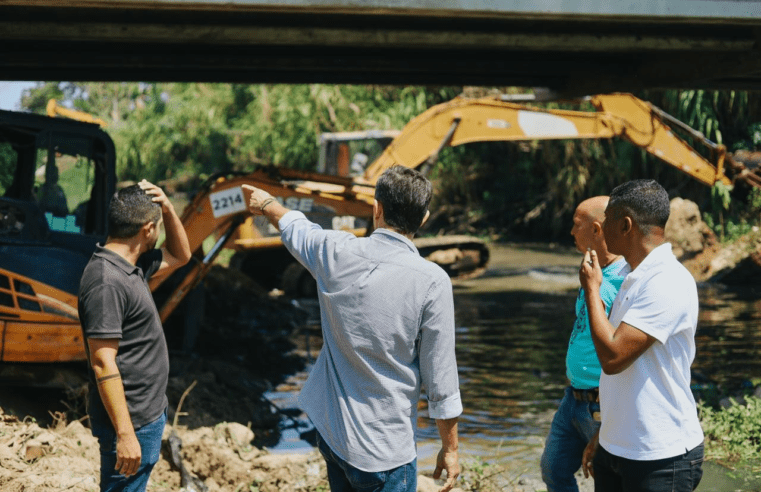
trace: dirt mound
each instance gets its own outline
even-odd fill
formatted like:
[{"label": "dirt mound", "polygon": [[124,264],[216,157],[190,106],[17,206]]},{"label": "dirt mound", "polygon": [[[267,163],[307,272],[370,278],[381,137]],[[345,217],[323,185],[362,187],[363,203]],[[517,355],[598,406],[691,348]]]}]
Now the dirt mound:
[{"label": "dirt mound", "polygon": [[755,285],[761,273],[761,231],[756,227],[749,233],[730,244],[720,244],[712,231],[702,220],[698,206],[693,202],[675,197],[671,202],[671,213],[666,229],[666,238],[672,245],[674,253],[691,273],[697,281],[707,281],[718,282],[729,285]]},{"label": "dirt mound", "polygon": [[[213,427],[203,427],[191,430],[179,426],[174,430],[182,441],[183,466],[207,487],[209,492],[221,492],[257,489],[262,492],[327,489],[327,483],[323,460],[316,451],[306,454],[271,454],[252,445],[254,434],[248,427],[239,424],[223,422]],[[97,439],[78,421],[68,423],[60,416],[50,428],[44,429],[31,420],[23,420],[4,414],[0,411],[0,490],[11,492],[97,491],[99,482],[99,453]],[[166,441],[173,429],[167,425],[161,459],[153,471],[148,488],[149,492],[177,491],[181,486],[180,472],[172,463]]]},{"label": "dirt mound", "polygon": [[11,492],[19,492],[31,490],[42,492],[65,490],[78,491],[90,491],[97,490],[98,478],[98,442],[78,420],[67,424],[61,418],[49,429],[42,429],[32,420],[21,421],[15,417],[2,414],[0,424],[0,490]]}]

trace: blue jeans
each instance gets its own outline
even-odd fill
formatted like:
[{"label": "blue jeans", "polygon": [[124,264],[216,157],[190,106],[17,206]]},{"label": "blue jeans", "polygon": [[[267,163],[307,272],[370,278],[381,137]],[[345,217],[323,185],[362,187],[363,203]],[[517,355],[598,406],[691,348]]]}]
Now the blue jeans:
[{"label": "blue jeans", "polygon": [[336,455],[317,432],[316,437],[317,446],[326,461],[328,476],[331,492],[415,492],[417,487],[417,473],[416,460],[388,471],[376,472],[368,472],[357,469]]},{"label": "blue jeans", "polygon": [[624,458],[613,455],[600,446],[594,458],[595,492],[691,492],[696,489],[702,478],[702,466],[704,455],[704,444],[700,445],[682,455],[659,460],[645,461],[637,461]]},{"label": "blue jeans", "polygon": [[100,474],[100,492],[141,492],[145,491],[151,471],[159,459],[162,441],[162,436],[167,417],[166,410],[158,419],[136,430],[136,435],[141,447],[141,462],[136,474],[128,477],[116,472],[115,468],[116,462],[116,434],[110,421],[103,421],[91,418],[92,433],[99,441],[101,459]]},{"label": "blue jeans", "polygon": [[541,459],[542,480],[546,483],[548,492],[562,492],[569,491],[578,492],[578,487],[574,473],[580,469],[583,451],[590,440],[600,428],[600,422],[594,420],[593,413],[600,411],[599,402],[578,401],[574,397],[570,386],[566,388],[557,412],[554,416]]}]

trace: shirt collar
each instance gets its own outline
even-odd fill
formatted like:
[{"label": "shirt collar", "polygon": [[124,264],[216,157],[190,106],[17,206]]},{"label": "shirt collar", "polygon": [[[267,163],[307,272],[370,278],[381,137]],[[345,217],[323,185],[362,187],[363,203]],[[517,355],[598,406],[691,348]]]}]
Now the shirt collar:
[{"label": "shirt collar", "polygon": [[377,238],[385,242],[393,244],[400,243],[408,248],[413,253],[419,254],[419,251],[412,241],[406,237],[389,229],[383,228],[379,228],[374,230],[370,237],[377,236]]},{"label": "shirt collar", "polygon": [[[665,242],[654,249],[653,249],[635,269],[629,271],[638,277],[644,274],[651,269],[663,263],[669,259],[674,257],[671,244],[667,242]],[[630,269],[631,267],[627,264]]]},{"label": "shirt collar", "polygon": [[604,272],[612,271],[616,273],[621,271],[627,264],[623,255],[610,264],[601,269]]},{"label": "shirt collar", "polygon": [[128,275],[139,272],[140,268],[137,266],[132,264],[120,255],[96,243],[96,249],[94,256],[100,257],[116,266],[122,270]]}]

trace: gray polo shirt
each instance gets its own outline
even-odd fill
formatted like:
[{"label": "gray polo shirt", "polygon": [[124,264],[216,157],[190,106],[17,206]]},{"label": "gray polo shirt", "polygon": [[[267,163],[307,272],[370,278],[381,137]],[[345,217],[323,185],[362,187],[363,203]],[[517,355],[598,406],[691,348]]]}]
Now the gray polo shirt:
[{"label": "gray polo shirt", "polygon": [[[147,282],[160,266],[162,259],[161,250],[154,250],[143,254],[134,266],[121,256],[98,245],[83,273],[80,283],[78,304],[80,320],[84,334],[85,348],[90,358],[87,338],[110,339],[120,339],[116,362],[120,371],[129,412],[133,425],[137,429],[159,418],[168,405],[166,392],[169,370],[168,352],[161,321]],[[93,371],[90,366],[89,413],[109,421],[99,394]]]},{"label": "gray polo shirt", "polygon": [[459,416],[462,412],[455,355],[454,309],[451,281],[440,267],[422,258],[413,243],[405,237],[387,229],[377,229],[370,237],[360,238],[345,232],[323,230],[299,212],[290,211],[279,222],[282,240],[289,250],[317,279],[323,337],[323,347],[299,396],[300,403],[329,447],[340,457],[356,468],[371,472],[385,471],[413,461],[416,457],[415,439],[418,402],[422,384],[426,390],[430,418],[447,419]]}]

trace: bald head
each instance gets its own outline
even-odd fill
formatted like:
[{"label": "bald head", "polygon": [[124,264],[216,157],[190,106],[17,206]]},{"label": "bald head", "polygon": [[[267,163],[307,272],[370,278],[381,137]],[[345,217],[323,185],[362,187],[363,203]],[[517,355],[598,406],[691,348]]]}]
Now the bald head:
[{"label": "bald head", "polygon": [[571,230],[571,234],[574,238],[577,251],[584,252],[588,249],[594,249],[598,254],[600,258],[604,258],[607,254],[607,250],[602,229],[602,223],[604,222],[605,212],[609,199],[607,196],[596,196],[583,201],[577,207],[573,217],[573,226]]},{"label": "bald head", "polygon": [[588,199],[580,203],[577,207],[576,211],[591,221],[596,221],[603,222],[604,218],[604,213],[609,201],[609,196],[597,196]]}]

